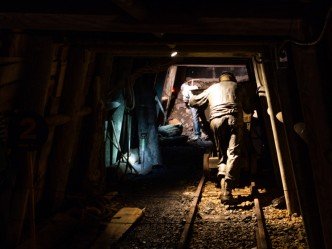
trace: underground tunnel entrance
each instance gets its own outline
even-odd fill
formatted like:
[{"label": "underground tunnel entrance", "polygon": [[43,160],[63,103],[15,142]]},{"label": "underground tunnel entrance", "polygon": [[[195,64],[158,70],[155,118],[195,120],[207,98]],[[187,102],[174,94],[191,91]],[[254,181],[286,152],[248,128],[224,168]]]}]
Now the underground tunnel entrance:
[{"label": "underground tunnel entrance", "polygon": [[[239,84],[246,90],[248,99],[252,108],[251,112],[243,113],[244,123],[244,140],[241,157],[241,172],[235,191],[238,203],[237,208],[221,205],[216,168],[211,168],[209,176],[203,191],[203,196],[198,207],[198,213],[190,239],[190,248],[213,243],[214,246],[251,248],[255,246],[256,241],[248,235],[248,229],[253,229],[253,220],[250,211],[253,205],[246,193],[250,192],[250,183],[254,181],[262,198],[262,204],[266,213],[269,232],[273,239],[271,243],[276,247],[293,243],[306,249],[305,234],[301,218],[295,214],[291,219],[296,231],[295,240],[292,239],[292,232],[284,234],[286,239],[282,239],[280,235],[281,224],[286,224],[289,220],[285,201],[282,190],[279,170],[273,162],[269,148],[274,142],[266,133],[266,123],[268,116],[266,101],[262,101],[261,88],[254,72],[253,66],[249,64],[215,65],[186,64],[174,65],[170,67],[164,81],[158,85],[157,76],[153,79],[155,102],[149,103],[158,110],[155,116],[158,123],[158,147],[161,153],[162,163],[151,167],[149,172],[140,173],[141,155],[140,147],[148,146],[147,133],[142,132],[138,129],[132,131],[131,136],[139,141],[130,143],[138,146],[136,158],[137,168],[132,169],[127,166],[128,162],[135,164],[131,157],[122,164],[120,175],[127,172],[127,176],[120,181],[117,190],[120,195],[114,199],[117,204],[124,206],[136,206],[148,211],[144,214],[145,218],[124,238],[113,244],[117,248],[129,248],[137,246],[157,247],[161,245],[167,245],[171,248],[178,246],[179,237],[184,224],[182,218],[187,212],[200,176],[203,172],[204,156],[212,151],[214,146],[210,134],[205,128],[201,117],[199,121],[202,129],[199,139],[195,137],[195,129],[192,119],[192,114],[183,101],[183,85],[196,86],[196,95],[213,84],[219,82],[218,75],[223,71],[234,71]],[[131,120],[132,124],[138,125],[139,115]],[[216,233],[223,234],[222,243]],[[208,118],[209,110],[205,108],[204,114]],[[235,237],[239,238],[240,242],[235,241]],[[275,219],[281,221],[277,225]]]},{"label": "underground tunnel entrance", "polygon": [[[198,119],[198,133],[194,124],[191,109],[184,101],[183,88],[185,84],[195,88],[194,94],[198,94],[213,84],[219,82],[219,75],[224,71],[232,71],[236,76],[236,80],[246,93],[246,97],[251,109],[248,113],[243,112],[244,126],[244,140],[242,152],[243,159],[241,160],[243,176],[247,178],[255,178],[257,173],[264,173],[268,182],[274,182],[275,178],[266,135],[262,115],[262,110],[256,89],[255,77],[249,64],[242,63],[226,64],[180,64],[170,66],[163,80],[156,77],[149,79],[153,81],[150,85],[154,88],[150,97],[142,87],[134,89],[138,92],[135,96],[137,100],[136,105],[137,110],[129,119],[124,107],[120,112],[122,98],[109,102],[110,115],[106,123],[106,166],[115,174],[125,174],[129,173],[135,175],[139,174],[144,175],[151,172],[156,166],[169,167],[184,164],[192,165],[193,168],[202,166],[204,153],[214,151],[213,138],[209,125],[209,108],[204,107]],[[146,130],[154,128],[146,125],[149,115],[156,120],[158,128],[156,134]],[[143,103],[139,93],[154,100]],[[123,134],[115,134],[116,126],[125,128]],[[129,135],[130,137],[129,143],[124,143],[124,149],[120,145]],[[158,137],[157,143],[149,139],[152,134]],[[156,115],[146,110],[150,108],[156,108]],[[157,157],[157,159],[145,160],[150,157]],[[146,165],[152,162],[158,162],[154,165]],[[160,149],[160,155],[156,151]],[[131,128],[127,128],[130,124]]]}]

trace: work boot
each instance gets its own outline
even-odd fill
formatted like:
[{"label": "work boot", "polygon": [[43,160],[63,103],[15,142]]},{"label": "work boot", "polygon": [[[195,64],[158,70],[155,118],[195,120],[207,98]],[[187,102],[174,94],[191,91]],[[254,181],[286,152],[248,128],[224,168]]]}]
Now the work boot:
[{"label": "work boot", "polygon": [[227,182],[223,177],[221,180],[221,193],[220,200],[221,198],[221,203],[226,204],[231,204],[233,202],[233,198],[231,193],[232,191],[231,187],[230,186],[229,182]]}]

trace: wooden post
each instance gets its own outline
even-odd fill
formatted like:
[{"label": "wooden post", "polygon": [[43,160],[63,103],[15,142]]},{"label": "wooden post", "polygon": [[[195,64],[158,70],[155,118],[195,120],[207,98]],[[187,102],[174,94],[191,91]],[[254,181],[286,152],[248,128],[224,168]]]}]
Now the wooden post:
[{"label": "wooden post", "polygon": [[28,181],[29,182],[28,187],[30,198],[30,215],[29,220],[30,218],[30,224],[31,236],[30,234],[31,240],[31,248],[34,249],[36,248],[36,235],[35,216],[35,201],[34,182],[34,172],[33,174],[34,166],[34,153],[32,152],[27,152],[27,163],[29,175],[28,178],[29,178]]},{"label": "wooden post", "polygon": [[88,80],[87,80],[89,65],[94,56],[92,52],[78,48],[73,48],[68,59],[67,72],[64,85],[61,107],[63,113],[72,117],[72,120],[68,123],[61,126],[55,131],[54,146],[54,151],[53,151],[55,160],[52,161],[50,165],[50,199],[52,207],[54,210],[60,207],[64,199],[70,170],[72,167],[75,150],[78,140],[82,117],[77,115],[84,104],[86,94],[88,86]]},{"label": "wooden post", "polygon": [[[58,114],[60,104],[60,100],[62,93],[64,83],[64,79],[67,66],[68,47],[62,44],[55,44],[53,50],[54,51],[53,58],[57,62],[56,72],[54,72],[54,75],[49,75],[56,78],[54,85],[53,94],[50,94],[49,99],[45,99],[45,101],[49,100],[50,102],[49,110],[47,110],[50,116]],[[48,161],[52,146],[54,138],[54,132],[57,124],[50,124],[48,138],[46,142],[42,148],[40,152],[36,175],[38,180],[36,183],[36,202],[40,201],[44,192],[46,172],[48,168]],[[59,54],[55,54],[56,51]]]},{"label": "wooden post", "polygon": [[312,169],[310,167],[310,160],[307,146],[303,140],[294,132],[294,124],[303,120],[299,97],[299,90],[296,84],[295,74],[290,62],[292,62],[290,56],[288,56],[289,66],[285,68],[279,68],[277,73],[278,79],[277,89],[282,110],[283,117],[290,153],[298,197],[302,216],[308,240],[308,244],[310,248],[324,248],[322,234],[322,230],[315,193]]},{"label": "wooden post", "polygon": [[257,81],[261,82],[261,84],[264,88],[266,95],[266,99],[268,107],[270,111],[269,115],[272,129],[274,143],[275,143],[276,154],[277,156],[279,167],[282,183],[283,190],[285,198],[288,213],[290,214],[294,213],[294,208],[293,204],[290,200],[289,183],[286,178],[284,159],[282,152],[280,143],[280,139],[276,125],[275,115],[274,108],[275,107],[272,102],[270,91],[271,87],[267,83],[264,66],[262,63],[258,63],[254,61],[255,72]]},{"label": "wooden post", "polygon": [[172,91],[175,79],[177,70],[177,66],[170,66],[170,68],[168,70],[164,85],[163,92],[166,95],[162,96],[162,101],[166,101],[166,106],[165,110],[166,114],[166,117],[164,117],[164,124],[166,124],[168,115],[169,115],[170,109],[169,111],[170,102],[171,104]]},{"label": "wooden post", "polygon": [[[48,89],[47,84],[49,79],[50,71],[52,47],[50,37],[34,36],[27,36],[26,43],[26,55],[27,64],[26,71],[26,80],[22,90],[21,103],[22,104],[21,109],[37,112],[38,114],[43,115],[45,105],[44,98]],[[14,247],[19,243],[25,218],[29,192],[27,188],[29,179],[29,173],[27,163],[19,160],[19,164],[17,166],[19,169],[18,175],[16,179],[16,185],[13,193],[10,212],[10,216],[7,230],[8,234],[7,237],[9,246]],[[15,152],[18,153],[15,157],[21,157],[23,152]]]},{"label": "wooden post", "polygon": [[114,145],[120,143],[120,135],[122,131],[122,126],[124,114],[125,106],[125,101],[123,97],[122,91],[126,85],[128,80],[128,77],[131,73],[133,65],[133,58],[123,58],[119,59],[113,62],[114,67],[112,71],[111,81],[110,88],[110,92],[114,94],[108,97],[112,99],[109,100],[120,102],[120,105],[113,114],[111,118],[115,121],[114,124],[114,128],[110,135],[113,141],[118,141],[111,144],[110,155],[110,164],[114,164],[118,158],[118,148]]},{"label": "wooden post", "polygon": [[287,138],[285,123],[282,119],[281,104],[281,100],[279,97],[277,89],[278,87],[278,82],[277,77],[276,68],[275,64],[268,64],[271,66],[266,67],[267,73],[269,76],[268,83],[269,81],[269,87],[270,91],[269,92],[272,104],[274,107],[274,117],[276,129],[278,135],[280,150],[282,155],[284,175],[285,179],[284,179],[287,185],[289,198],[290,208],[290,214],[299,213],[299,206],[297,192],[295,182],[295,177],[293,168],[293,164],[291,156],[291,150],[290,152],[289,142]]},{"label": "wooden post", "polygon": [[104,124],[105,120],[105,116],[106,90],[110,83],[110,79],[112,68],[113,60],[110,55],[97,55],[98,67],[96,74],[97,76],[95,77],[93,89],[94,93],[93,104],[93,117],[94,127],[91,133],[90,145],[89,162],[86,171],[86,177],[90,185],[100,187],[103,183],[105,175],[104,146],[104,135],[105,129]]},{"label": "wooden post", "polygon": [[308,144],[310,160],[315,184],[312,188],[316,190],[316,195],[322,227],[325,246],[325,248],[332,248],[332,239],[331,235],[332,227],[332,192],[328,190],[332,189],[332,163],[329,157],[332,151],[331,136],[331,128],[328,121],[328,116],[331,112],[325,106],[323,94],[321,73],[318,67],[319,63],[319,59],[316,53],[315,47],[292,47],[294,62],[301,105],[303,112],[304,120],[308,134]]},{"label": "wooden post", "polygon": [[265,90],[263,85],[261,81],[257,80],[258,76],[258,72],[255,67],[255,60],[253,60],[252,67],[250,67],[251,70],[254,75],[255,73],[256,83],[256,88],[258,92],[259,102],[259,106],[262,108],[257,108],[257,112],[258,116],[262,123],[261,127],[265,130],[266,138],[262,139],[266,141],[269,151],[273,168],[275,176],[274,176],[277,184],[278,186],[282,186],[280,179],[279,167],[278,166],[278,161],[276,153],[276,148],[274,142],[271,124],[269,116],[267,112],[268,108],[268,104],[267,103]]}]

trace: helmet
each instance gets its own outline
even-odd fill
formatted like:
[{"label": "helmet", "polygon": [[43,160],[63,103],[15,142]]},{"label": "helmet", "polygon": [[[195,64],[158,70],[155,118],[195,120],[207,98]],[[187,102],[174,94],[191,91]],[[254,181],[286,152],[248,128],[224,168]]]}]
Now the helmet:
[{"label": "helmet", "polygon": [[236,82],[236,79],[233,73],[226,71],[225,71],[221,73],[220,77],[220,81],[232,81]]}]

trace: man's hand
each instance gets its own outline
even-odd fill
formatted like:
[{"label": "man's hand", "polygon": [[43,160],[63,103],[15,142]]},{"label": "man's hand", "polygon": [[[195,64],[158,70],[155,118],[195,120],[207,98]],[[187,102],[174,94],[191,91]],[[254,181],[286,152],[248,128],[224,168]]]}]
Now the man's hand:
[{"label": "man's hand", "polygon": [[196,86],[191,86],[186,83],[184,83],[181,87],[182,92],[183,96],[183,100],[188,108],[190,107],[189,104],[189,100],[193,95],[194,94],[190,91],[193,90],[198,89],[198,87]]}]

